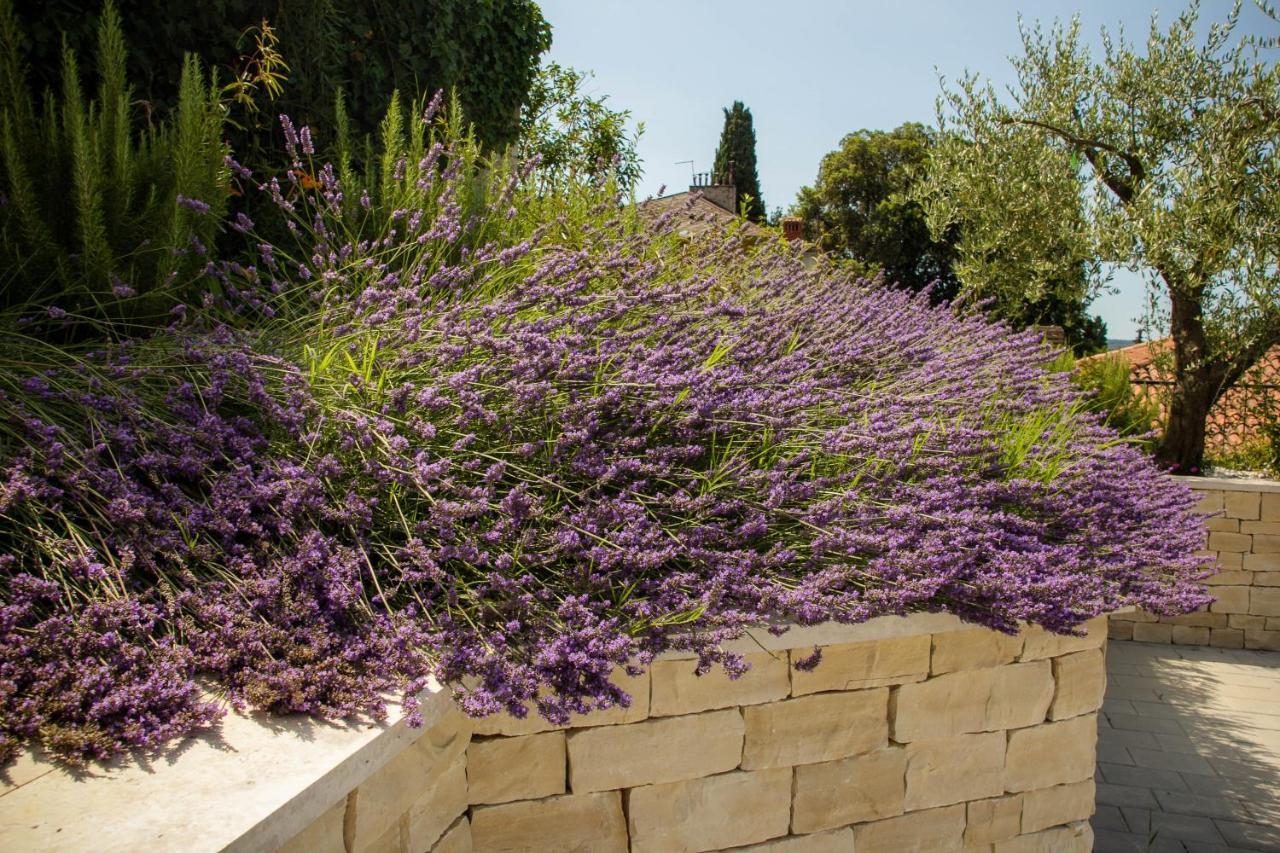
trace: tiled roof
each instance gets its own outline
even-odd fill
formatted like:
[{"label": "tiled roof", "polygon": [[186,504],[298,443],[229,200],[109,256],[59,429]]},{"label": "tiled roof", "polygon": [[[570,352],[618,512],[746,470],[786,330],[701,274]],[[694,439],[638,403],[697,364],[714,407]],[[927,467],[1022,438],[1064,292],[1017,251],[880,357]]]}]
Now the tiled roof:
[{"label": "tiled roof", "polygon": [[772,231],[749,221],[744,221],[738,216],[711,201],[699,193],[683,192],[646,200],[639,205],[641,215],[653,221],[665,214],[674,212],[676,216],[686,220],[677,227],[677,232],[690,236],[704,233],[713,228],[724,228],[741,221],[744,234],[760,238],[772,236]]},{"label": "tiled roof", "polygon": [[[677,233],[686,237],[698,236],[713,230],[722,230],[736,224],[741,229],[739,235],[748,243],[764,240],[782,240],[780,229],[751,222],[717,204],[698,192],[682,192],[643,201],[638,206],[640,215],[651,222],[667,214],[674,214],[676,221],[674,227]],[[816,263],[824,254],[813,244],[799,239],[791,244],[799,259],[808,267]]]},{"label": "tiled roof", "polygon": [[[1206,447],[1212,452],[1224,452],[1256,440],[1267,408],[1274,413],[1280,413],[1280,347],[1275,347],[1238,382],[1224,393],[1212,409],[1206,423]],[[1173,383],[1172,362],[1172,340],[1166,337],[1153,341],[1136,344],[1093,356],[1089,359],[1116,357],[1128,361],[1135,387],[1165,407]]]}]

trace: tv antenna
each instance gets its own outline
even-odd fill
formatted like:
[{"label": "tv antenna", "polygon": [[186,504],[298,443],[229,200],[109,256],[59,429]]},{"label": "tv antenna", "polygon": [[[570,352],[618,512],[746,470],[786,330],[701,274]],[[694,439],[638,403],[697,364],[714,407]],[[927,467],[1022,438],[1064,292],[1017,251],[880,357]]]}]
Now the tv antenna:
[{"label": "tv antenna", "polygon": [[684,161],[678,161],[673,165],[689,165],[691,172],[691,184],[695,182],[696,175],[694,168],[695,160],[686,160]]}]

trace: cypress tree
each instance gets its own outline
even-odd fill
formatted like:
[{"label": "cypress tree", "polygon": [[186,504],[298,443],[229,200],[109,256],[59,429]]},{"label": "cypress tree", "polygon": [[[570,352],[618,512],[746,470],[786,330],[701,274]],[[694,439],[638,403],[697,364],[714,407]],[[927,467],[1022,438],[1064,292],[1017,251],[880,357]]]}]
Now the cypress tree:
[{"label": "cypress tree", "polygon": [[741,101],[735,101],[731,108],[724,110],[725,120],[719,145],[715,154],[713,172],[716,182],[732,182],[736,188],[736,205],[739,210],[743,210],[744,198],[749,197],[746,210],[747,218],[754,222],[764,222],[765,209],[759,186],[755,147],[756,139],[750,110]]}]

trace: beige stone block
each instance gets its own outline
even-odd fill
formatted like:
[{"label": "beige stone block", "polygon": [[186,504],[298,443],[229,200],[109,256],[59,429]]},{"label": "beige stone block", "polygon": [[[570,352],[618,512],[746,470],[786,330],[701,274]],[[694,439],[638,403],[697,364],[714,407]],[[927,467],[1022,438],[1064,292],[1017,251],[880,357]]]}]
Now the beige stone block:
[{"label": "beige stone block", "polygon": [[1173,625],[1171,637],[1172,643],[1182,645],[1208,645],[1210,640],[1210,628],[1197,626]]},{"label": "beige stone block", "polygon": [[347,798],[343,797],[316,820],[286,843],[277,849],[277,853],[346,853],[343,837],[344,819],[346,810]]},{"label": "beige stone block", "polygon": [[1264,521],[1280,521],[1280,493],[1263,493],[1260,502],[1260,518]]},{"label": "beige stone block", "polygon": [[[999,667],[993,670],[992,692],[985,711],[986,723],[982,730],[997,730],[1017,728],[1035,724],[1044,720],[1049,705],[1052,701],[1054,686],[1050,661],[1040,660]],[[1094,630],[1098,633],[1105,631],[1105,621]]]},{"label": "beige stone block", "polygon": [[990,844],[1016,836],[1021,832],[1022,814],[1022,794],[1015,794],[1001,797],[972,801],[967,804],[967,823],[964,835],[964,843],[967,848]]},{"label": "beige stone block", "polygon": [[1093,778],[1075,783],[1028,791],[1023,796],[1021,833],[1034,833],[1047,828],[1078,821],[1088,820],[1092,816],[1095,806],[1095,783]]},{"label": "beige stone block", "polygon": [[506,713],[498,713],[475,719],[475,735],[480,736],[519,736],[562,729],[567,727],[553,725],[538,713],[531,702],[524,718],[518,718]]},{"label": "beige stone block", "polygon": [[1236,518],[1216,517],[1205,519],[1204,526],[1207,532],[1225,532],[1236,533],[1241,532],[1240,520]]},{"label": "beige stone block", "polygon": [[1124,619],[1128,621],[1150,623],[1158,622],[1160,618],[1154,614],[1138,609],[1121,614],[1117,614],[1116,618]]},{"label": "beige stone block", "polygon": [[566,763],[566,740],[564,732],[557,731],[516,737],[501,737],[471,741],[467,751],[467,772],[470,804],[492,804],[524,799],[538,799],[565,793]]},{"label": "beige stone block", "polygon": [[1204,579],[1203,583],[1210,586],[1236,585],[1241,586],[1250,586],[1253,582],[1253,573],[1245,571],[1224,571]]},{"label": "beige stone block", "polygon": [[1172,639],[1172,625],[1160,623],[1137,623],[1134,628],[1133,640],[1139,642],[1162,643],[1170,643]]},{"label": "beige stone block", "polygon": [[668,853],[672,851],[709,851],[755,843],[787,835],[790,818],[791,768],[777,768],[752,772],[739,771],[674,783],[639,787],[627,792],[627,810],[632,853]]},{"label": "beige stone block", "polygon": [[1095,711],[1101,706],[1106,685],[1105,656],[1101,649],[1072,653],[1052,660],[1055,689],[1048,715],[1051,720],[1059,720]]},{"label": "beige stone block", "polygon": [[1020,660],[1025,661],[1037,660],[1092,648],[1101,647],[1106,637],[1106,616],[1100,616],[1090,620],[1079,628],[1087,633],[1081,637],[1051,633],[1038,626],[1027,626],[1024,630],[1025,641]]},{"label": "beige stone block", "polygon": [[1252,615],[1259,615],[1269,617],[1280,617],[1280,587],[1255,587],[1251,590],[1248,612]]},{"label": "beige stone block", "polygon": [[1223,628],[1221,629],[1211,629],[1210,642],[1211,646],[1223,648],[1243,648],[1244,644],[1244,630],[1229,628]]},{"label": "beige stone block", "polygon": [[1108,623],[1108,635],[1110,639],[1117,640],[1132,640],[1135,623],[1114,618]]},{"label": "beige stone block", "polygon": [[1254,586],[1269,587],[1273,587],[1280,586],[1280,572],[1259,572],[1254,574],[1252,583]]},{"label": "beige stone block", "polygon": [[1192,612],[1188,613],[1160,617],[1159,622],[1163,624],[1182,625],[1205,627],[1227,627],[1227,614],[1211,613],[1207,605]]},{"label": "beige stone block", "polygon": [[1280,631],[1246,629],[1244,643],[1245,649],[1280,651]]},{"label": "beige stone block", "polygon": [[1243,555],[1242,566],[1244,570],[1256,573],[1280,572],[1280,554],[1266,554],[1257,553]]},{"label": "beige stone block", "polygon": [[1082,781],[1091,777],[1094,771],[1097,724],[1096,715],[1090,714],[1010,732],[1008,736],[1004,782],[1006,791],[1019,792]]},{"label": "beige stone block", "polygon": [[479,736],[503,735],[516,736],[568,728],[628,724],[646,719],[649,715],[650,674],[647,670],[637,676],[628,675],[624,668],[618,668],[611,677],[611,682],[625,691],[631,698],[631,704],[627,708],[618,707],[594,711],[584,715],[573,715],[567,726],[555,726],[538,714],[533,703],[529,703],[525,718],[518,718],[506,713],[495,714],[475,720],[473,733]]},{"label": "beige stone block", "polygon": [[570,787],[575,794],[684,780],[726,771],[738,766],[742,753],[744,727],[742,716],[736,708],[677,717],[657,718],[623,726],[607,726],[569,731],[567,735]]},{"label": "beige stone block", "polygon": [[790,690],[789,660],[786,652],[761,653],[744,656],[751,669],[737,679],[730,679],[718,665],[703,676],[696,675],[696,660],[658,660],[652,664],[652,687],[650,713],[654,717],[693,713],[735,706],[764,703],[788,697]]},{"label": "beige stone block", "polygon": [[894,689],[890,702],[891,733],[895,741],[904,743],[920,739],[1028,726],[1043,721],[1055,689],[1049,661],[1041,660],[987,669],[955,672],[920,683],[903,685]]},{"label": "beige stone block", "polygon": [[994,848],[994,853],[1090,853],[1093,849],[1094,839],[1092,829],[1086,821],[1065,826],[1054,828],[997,843]]},{"label": "beige stone block", "polygon": [[623,813],[621,791],[610,791],[590,794],[574,794],[533,801],[521,801],[505,804],[473,807],[471,819],[472,844],[476,853],[607,853],[628,853],[628,831]]},{"label": "beige stone block", "polygon": [[1227,572],[1239,571],[1243,569],[1243,563],[1246,555],[1242,553],[1230,552],[1223,552],[1216,555],[1215,560],[1215,564],[1220,573]]},{"label": "beige stone block", "polygon": [[423,790],[402,819],[401,837],[405,846],[410,849],[419,850],[429,849],[467,808],[467,786],[465,753],[458,755],[445,771],[436,778]]},{"label": "beige stone block", "polygon": [[854,826],[854,850],[858,853],[935,853],[960,849],[965,828],[966,807],[962,804],[910,813],[896,817]]},{"label": "beige stone block", "polygon": [[1200,513],[1205,514],[1219,513],[1223,511],[1225,506],[1225,493],[1221,490],[1212,490],[1204,491],[1196,490],[1199,494],[1195,510]]},{"label": "beige stone block", "polygon": [[854,836],[851,828],[845,828],[807,835],[782,838],[743,848],[736,848],[734,853],[849,853],[853,850]]},{"label": "beige stone block", "polygon": [[891,747],[841,760],[797,766],[795,772],[792,831],[801,834],[900,815],[904,810],[907,749]]},{"label": "beige stone block", "polygon": [[1021,635],[1012,636],[986,628],[935,634],[932,638],[932,654],[930,671],[934,676],[961,670],[967,670],[994,667],[1010,663],[1015,660],[1022,649],[1023,639]]},{"label": "beige stone block", "polygon": [[438,842],[430,849],[430,853],[473,853],[473,846],[470,823],[468,817],[464,816],[456,821],[444,834]]},{"label": "beige stone block", "polygon": [[1227,614],[1207,612],[1202,610],[1186,614],[1181,614],[1164,618],[1160,621],[1167,624],[1208,628],[1221,627],[1227,627]]},{"label": "beige stone block", "polygon": [[1229,491],[1224,494],[1224,507],[1226,517],[1247,520],[1256,520],[1260,518],[1260,509],[1261,497],[1260,493],[1254,492]]},{"label": "beige stone block", "polygon": [[1236,629],[1258,629],[1265,628],[1266,621],[1266,617],[1243,614],[1231,614],[1229,617],[1229,627]]},{"label": "beige stone block", "polygon": [[829,646],[822,649],[822,661],[810,671],[794,669],[795,662],[811,655],[812,649],[794,649],[790,651],[792,670],[792,694],[797,696],[826,691],[859,689],[921,680],[928,675],[931,643],[931,635],[916,635],[866,642]]},{"label": "beige stone block", "polygon": [[806,696],[765,705],[749,706],[742,710],[746,734],[741,767],[747,770],[831,761],[887,746],[889,689],[882,688]]},{"label": "beige stone block", "polygon": [[1276,536],[1280,535],[1280,522],[1274,521],[1242,521],[1240,524],[1240,532],[1255,535],[1263,535]]},{"label": "beige stone block", "polygon": [[907,747],[905,810],[909,812],[1000,795],[1004,792],[1003,781],[1005,742],[1005,732],[989,732],[915,741]]},{"label": "beige stone block", "polygon": [[1257,534],[1252,536],[1252,553],[1257,554],[1263,554],[1280,555],[1280,535]]},{"label": "beige stone block", "polygon": [[1272,631],[1280,630],[1280,617],[1266,617],[1266,623],[1265,630]]},{"label": "beige stone block", "polygon": [[1212,613],[1249,613],[1249,593],[1250,587],[1244,586],[1215,586],[1211,592],[1216,600],[1209,606]]},{"label": "beige stone block", "polygon": [[357,851],[375,848],[388,834],[398,837],[409,832],[408,815],[433,809],[439,816],[437,822],[418,820],[413,836],[424,839],[421,848],[426,850],[466,807],[465,752],[470,737],[471,719],[454,710],[446,714],[365,781],[350,796],[348,804],[347,831],[351,837],[350,848]]},{"label": "beige stone block", "polygon": [[1245,534],[1221,532],[1211,532],[1208,536],[1208,549],[1212,551],[1227,552],[1238,552],[1247,553],[1251,551],[1253,544],[1253,537]]}]

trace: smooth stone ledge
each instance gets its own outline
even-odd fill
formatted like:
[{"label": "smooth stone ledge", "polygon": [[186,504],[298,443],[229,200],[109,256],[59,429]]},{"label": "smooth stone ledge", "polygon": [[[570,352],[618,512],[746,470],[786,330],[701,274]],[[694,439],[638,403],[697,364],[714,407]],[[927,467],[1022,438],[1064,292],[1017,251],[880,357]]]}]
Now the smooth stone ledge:
[{"label": "smooth stone ledge", "polygon": [[1276,480],[1257,478],[1224,478],[1171,475],[1172,479],[1182,483],[1197,491],[1234,491],[1280,493],[1280,481]]},{"label": "smooth stone ledge", "polygon": [[[174,744],[169,751],[145,763],[119,761],[110,766],[95,765],[79,776],[28,755],[12,766],[0,804],[0,849],[55,851],[273,851],[292,838],[368,778],[421,733],[408,727],[398,702],[388,707],[388,719],[382,724],[351,725],[327,724],[299,715],[280,717],[227,713],[218,728]],[[454,708],[449,692],[434,682],[420,697],[422,717],[427,728]]]}]

